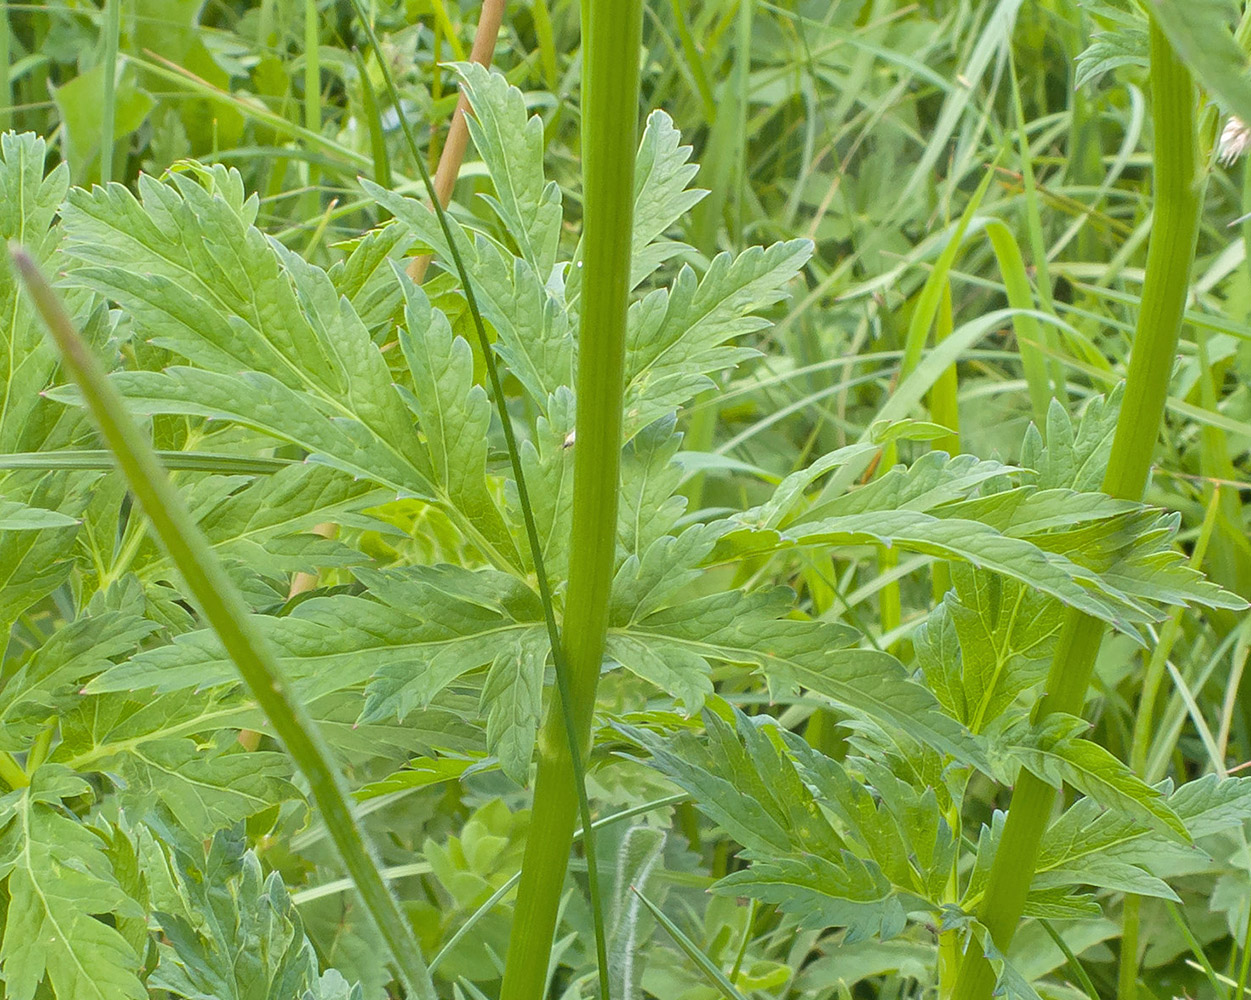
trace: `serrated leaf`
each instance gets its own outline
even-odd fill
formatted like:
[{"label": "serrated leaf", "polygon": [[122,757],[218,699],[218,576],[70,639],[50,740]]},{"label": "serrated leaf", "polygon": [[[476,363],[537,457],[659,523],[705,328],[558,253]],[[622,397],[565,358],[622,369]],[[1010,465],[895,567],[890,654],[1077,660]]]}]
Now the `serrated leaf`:
[{"label": "serrated leaf", "polygon": [[713,888],[714,893],[729,895],[746,895],[778,906],[782,911],[797,916],[800,928],[821,929],[832,926],[847,927],[846,940],[853,942],[875,936],[889,940],[906,926],[906,909],[877,867],[845,851],[837,861],[817,856],[755,863],[718,881]]},{"label": "serrated leaf", "polygon": [[77,519],[58,512],[28,505],[20,502],[0,499],[0,531],[34,531],[49,528],[72,527],[79,523]]},{"label": "serrated leaf", "polygon": [[551,645],[545,631],[534,630],[518,635],[514,642],[502,645],[491,664],[482,688],[481,710],[486,719],[487,746],[499,757],[501,769],[519,785],[527,784],[541,709],[544,672]]},{"label": "serrated leaf", "polygon": [[327,272],[338,294],[347,298],[355,312],[374,338],[389,331],[403,313],[402,288],[395,282],[391,262],[401,257],[412,242],[412,235],[402,226],[386,225],[367,233],[355,242],[347,258],[332,265]]},{"label": "serrated leaf", "polygon": [[[137,976],[141,960],[123,936],[99,917],[133,911],[135,904],[127,900],[114,877],[98,836],[55,804],[61,792],[43,787],[44,776],[37,772],[31,787],[13,803],[13,815],[0,837],[0,877],[7,877],[8,907],[0,950],[0,974],[5,980],[5,995],[16,1000],[32,1000],[45,976],[57,1000],[145,1000],[149,994]],[[55,779],[57,768],[48,768],[47,780]]]},{"label": "serrated leaf", "polygon": [[20,613],[52,592],[66,580],[72,568],[73,541],[80,528],[76,517],[87,503],[81,491],[86,484],[82,477],[68,477],[50,474],[34,477],[33,484],[26,487],[26,500],[36,506],[51,510],[57,510],[75,519],[71,526],[19,531],[0,531],[0,635],[7,635],[10,627]]},{"label": "serrated leaf", "polygon": [[188,1000],[276,1000],[360,996],[359,989],[350,989],[339,974],[320,975],[317,955],[304,933],[303,923],[277,872],[265,877],[253,851],[244,851],[243,837],[223,831],[214,837],[206,859],[176,853],[168,869],[194,923],[181,913],[156,913],[165,940],[160,945],[160,962],[149,983]]},{"label": "serrated leaf", "polygon": [[727,344],[736,338],[768,326],[767,321],[753,314],[782,299],[788,285],[812,254],[812,244],[806,240],[795,240],[766,248],[754,247],[733,258],[727,252],[716,256],[700,280],[689,266],[681,268],[671,289],[657,289],[632,305],[629,311],[626,344],[626,393],[624,403],[627,441],[637,431],[672,411],[713,383],[709,376],[731,367],[755,352]]},{"label": "serrated leaf", "polygon": [[961,726],[943,714],[932,693],[909,679],[901,663],[889,654],[871,649],[845,648],[855,633],[843,626],[786,618],[794,596],[783,587],[772,591],[750,594],[730,591],[659,609],[623,628],[609,628],[610,644],[618,633],[697,657],[703,662],[718,661],[760,668],[774,691],[803,687],[829,699],[853,716],[890,729],[900,729],[964,762],[985,769],[989,766]]},{"label": "serrated leaf", "polygon": [[1063,618],[1058,604],[1017,581],[1009,580],[953,563],[950,571],[954,587],[914,634],[915,655],[929,685],[947,710],[976,733],[1003,713],[1022,691],[1042,679]]},{"label": "serrated leaf", "polygon": [[[1052,872],[1064,871],[1079,882],[1085,879],[1088,865],[1110,857],[1149,870],[1158,863],[1174,856],[1177,850],[1174,838],[1167,838],[1135,817],[1116,810],[1104,810],[1092,799],[1080,799],[1049,827],[1043,840],[1037,870],[1041,878]],[[1208,775],[1171,790],[1168,783],[1158,787],[1169,807],[1181,820],[1192,838],[1197,840],[1243,823],[1251,806],[1251,778],[1218,779],[1216,775]]]},{"label": "serrated leaf", "polygon": [[381,352],[348,301],[340,296],[326,273],[260,233],[251,223],[251,201],[239,205],[206,190],[188,176],[175,173],[167,184],[142,176],[139,201],[119,186],[74,193],[65,217],[69,251],[89,263],[75,271],[75,280],[120,302],[143,335],[189,359],[198,368],[126,373],[116,379],[119,387],[142,412],[187,414],[230,419],[297,444],[346,472],[449,507],[467,533],[480,536],[487,550],[501,546],[500,561],[507,566],[517,561],[511,540],[496,523],[474,524],[475,512],[459,511],[443,484],[432,482],[429,458],[420,443]]},{"label": "serrated leaf", "polygon": [[[56,368],[55,349],[48,343],[27,297],[19,289],[7,255],[0,263],[0,352],[0,452],[10,453],[35,449],[42,441],[47,426],[35,414],[47,406],[38,394],[46,388]],[[7,132],[0,135],[0,241],[20,240],[26,250],[41,264],[49,260],[60,239],[60,229],[51,226],[69,185],[68,167],[63,162],[45,176],[47,145],[33,134]]]},{"label": "serrated leaf", "polygon": [[664,536],[674,534],[674,528],[686,507],[686,498],[677,493],[684,471],[674,458],[682,439],[680,434],[674,433],[674,419],[668,418],[659,421],[641,431],[626,446],[622,454],[618,514],[618,533],[620,548],[626,553],[641,557],[646,550]]},{"label": "serrated leaf", "polygon": [[[459,677],[495,661],[502,646],[536,658],[538,649],[547,645],[547,634],[537,596],[517,579],[491,571],[474,572],[451,566],[417,567],[387,573],[359,571],[359,575],[375,594],[394,606],[414,608],[417,627],[405,649],[393,651],[369,682],[362,723],[397,715],[402,721],[413,708],[427,705],[433,697]],[[496,731],[501,735],[510,731],[509,726]]]},{"label": "serrated leaf", "polygon": [[405,303],[405,328],[400,331],[399,341],[413,378],[410,405],[424,434],[433,476],[443,496],[516,561],[516,551],[508,542],[508,530],[486,482],[486,466],[492,411],[485,389],[473,382],[474,359],[468,342],[454,335],[445,315],[431,308],[425,294],[396,266],[396,277],[402,286]]},{"label": "serrated leaf", "polygon": [[1051,714],[1042,725],[1008,737],[1010,755],[1043,781],[1056,787],[1068,783],[1107,808],[1125,813],[1182,843],[1191,843],[1191,836],[1183,822],[1160,791],[1143,781],[1104,747],[1081,737],[1089,727],[1083,720],[1062,714]]},{"label": "serrated leaf", "polygon": [[1091,36],[1091,43],[1076,57],[1073,87],[1079,89],[1106,73],[1123,66],[1147,67],[1148,63],[1148,33],[1144,20],[1105,3],[1090,4],[1091,13],[1104,20],[1111,20],[1114,30],[1095,31]]},{"label": "serrated leaf", "polygon": [[692,147],[681,144],[681,135],[668,114],[661,110],[650,112],[645,124],[635,162],[635,188],[631,288],[635,287],[669,258],[688,249],[685,244],[662,238],[664,234],[706,195],[707,191],[687,187],[700,168],[689,162]]},{"label": "serrated leaf", "polygon": [[544,122],[537,116],[527,116],[523,96],[503,75],[471,62],[456,66],[474,113],[466,120],[476,148],[488,167],[496,192],[494,197],[486,197],[520,251],[520,256],[540,275],[545,277],[554,266],[561,224],[561,196],[557,184],[544,181],[543,163],[544,147]]},{"label": "serrated leaf", "polygon": [[285,754],[266,751],[246,752],[237,742],[234,733],[226,730],[216,744],[200,745],[190,739],[152,738],[128,747],[115,758],[125,783],[119,798],[135,815],[144,815],[157,801],[163,804],[182,827],[202,838],[278,803],[301,798],[290,781],[291,765]]},{"label": "serrated leaf", "polygon": [[63,626],[12,673],[0,691],[0,750],[19,752],[27,750],[30,742],[75,696],[81,681],[113,666],[112,658],[128,652],[157,628],[156,624],[128,614],[108,612],[77,619]]},{"label": "serrated leaf", "polygon": [[1063,488],[1084,492],[1097,490],[1101,484],[1114,437],[1125,386],[1120,382],[1107,397],[1091,398],[1076,423],[1061,402],[1053,399],[1047,413],[1047,436],[1045,445],[1041,434],[1032,425],[1026,434],[1022,450],[1022,467],[1033,472],[1025,479],[1041,489]]},{"label": "serrated leaf", "polygon": [[[213,481],[198,480],[193,488],[185,491],[189,507],[212,546],[224,560],[238,562],[257,572],[277,574],[335,564],[340,565],[352,558],[340,545],[312,534],[311,529],[324,522],[345,523],[382,528],[382,523],[356,513],[394,498],[394,494],[367,480],[358,480],[321,464],[287,466],[271,476],[258,477],[239,488],[239,481],[222,477],[223,495],[213,496]],[[155,551],[156,567],[165,563]]]}]

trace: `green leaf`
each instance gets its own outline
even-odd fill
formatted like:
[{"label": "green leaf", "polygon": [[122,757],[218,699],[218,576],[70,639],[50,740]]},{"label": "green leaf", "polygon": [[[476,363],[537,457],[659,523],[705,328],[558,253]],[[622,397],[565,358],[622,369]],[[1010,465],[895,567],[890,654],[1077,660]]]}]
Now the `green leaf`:
[{"label": "green leaf", "polygon": [[206,858],[194,859],[179,851],[167,867],[183,900],[186,913],[156,913],[165,940],[160,945],[160,963],[148,982],[153,986],[189,1000],[211,997],[221,1000],[275,1000],[360,997],[359,987],[351,988],[334,969],[320,976],[317,955],[304,933],[303,923],[277,872],[265,877],[255,853],[244,850],[243,838],[236,833],[220,832],[214,837]]},{"label": "green leaf", "polygon": [[498,756],[502,771],[520,785],[527,785],[541,709],[544,672],[551,647],[546,631],[532,630],[517,635],[511,642],[502,643],[488,671],[482,690],[480,710],[486,719],[487,746]]},{"label": "green leaf", "polygon": [[[665,737],[629,726],[618,726],[619,731],[651,752],[654,765],[690,793],[699,807],[741,844],[752,865],[717,882],[712,891],[728,895],[747,895],[774,904],[799,917],[800,927],[846,926],[851,940],[877,934],[889,938],[904,928],[907,909],[925,905],[910,892],[919,885],[907,863],[899,827],[889,811],[878,812],[864,787],[848,780],[839,764],[814,752],[799,739],[776,729],[767,718],[762,726],[735,709],[733,729],[709,711],[703,714],[709,737],[705,744],[687,732]],[[886,857],[905,885],[902,896],[892,877],[873,860],[862,860],[830,825],[824,807],[829,808],[855,841],[873,841]],[[832,775],[838,774],[845,788],[834,791],[837,798],[818,800],[811,789],[814,764],[823,772],[817,787],[828,794]],[[780,744],[806,755],[806,766],[799,769]],[[938,815],[932,796],[923,808]],[[944,855],[947,876],[953,855]]]},{"label": "green leaf", "polygon": [[797,916],[800,928],[821,929],[832,926],[847,927],[845,940],[853,942],[871,937],[889,939],[902,931],[906,923],[905,907],[876,866],[860,859],[850,852],[844,852],[835,860],[812,855],[802,858],[754,863],[748,868],[725,877],[714,886],[713,891],[725,895],[744,895],[777,905],[782,911]]},{"label": "green leaf", "polygon": [[[65,134],[68,161],[78,183],[100,180],[99,160],[101,149],[105,72],[113,72],[115,67],[100,62],[91,68],[74,76],[52,92]],[[121,139],[140,127],[156,104],[154,98],[136,84],[136,74],[130,66],[125,67],[114,91],[113,141]]]},{"label": "green leaf", "polygon": [[626,395],[624,405],[627,439],[651,422],[672,412],[713,383],[709,376],[728,369],[756,352],[747,348],[727,345],[731,340],[767,327],[769,322],[754,314],[784,298],[787,286],[811,256],[813,244],[801,238],[766,248],[754,247],[734,257],[727,253],[718,254],[700,280],[688,265],[680,270],[671,288],[655,290],[630,307],[626,346]]},{"label": "green leaf", "polygon": [[[151,738],[122,749],[115,761],[126,784],[119,798],[135,815],[145,815],[158,800],[181,827],[203,838],[280,802],[299,799],[301,795],[290,782],[291,766],[284,753],[264,751],[247,752],[238,744],[235,731],[225,730],[205,745],[190,739]],[[101,763],[106,769],[111,761],[106,755]]]},{"label": "green leaf", "polygon": [[621,551],[639,558],[664,536],[675,534],[675,527],[686,507],[686,498],[677,493],[683,474],[683,467],[674,459],[683,438],[674,432],[675,419],[667,418],[658,421],[639,432],[626,446],[622,456],[618,516],[618,533]]},{"label": "green leaf", "polygon": [[698,171],[698,166],[689,162],[692,147],[681,144],[681,135],[668,114],[661,110],[654,110],[647,117],[635,162],[635,191],[631,288],[636,287],[667,260],[690,249],[686,244],[665,238],[665,233],[706,195],[707,191],[687,187]]},{"label": "green leaf", "polygon": [[25,751],[36,735],[63,710],[79,697],[78,691],[81,681],[113,666],[113,658],[128,652],[158,628],[156,624],[128,614],[107,612],[77,619],[58,630],[18,668],[11,673],[0,693],[0,749],[15,752]]},{"label": "green leaf", "polygon": [[901,663],[888,653],[870,649],[848,648],[856,633],[845,626],[787,618],[794,596],[786,587],[760,593],[725,592],[691,600],[680,600],[609,630],[609,647],[628,661],[622,665],[645,676],[651,661],[629,657],[632,648],[616,642],[623,635],[669,659],[681,652],[683,673],[697,678],[710,672],[713,661],[750,666],[761,670],[773,691],[789,691],[802,687],[824,697],[854,717],[891,730],[901,730],[963,762],[985,769],[989,766],[962,727],[944,714],[931,692],[909,679]]},{"label": "green leaf", "polygon": [[[1060,489],[1036,490],[1028,486],[976,496],[972,490],[1004,473],[1003,467],[966,456],[950,459],[940,453],[929,453],[910,468],[892,470],[869,485],[837,496],[787,519],[785,513],[800,506],[800,490],[811,482],[811,474],[788,489],[785,504],[765,505],[733,516],[717,550],[722,557],[773,552],[796,546],[874,545],[915,551],[1009,577],[1108,623],[1144,642],[1143,625],[1161,616],[1151,602],[1192,602],[1222,607],[1242,607],[1242,600],[1207,582],[1185,564],[1184,555],[1171,549],[1177,522],[1148,508]],[[834,452],[819,470],[823,473],[852,456]]]},{"label": "green leaf", "polygon": [[1205,89],[1217,98],[1226,110],[1246,122],[1251,121],[1251,57],[1239,47],[1230,29],[1239,22],[1240,7],[1231,0],[1196,0],[1182,5],[1164,0],[1149,0],[1148,8],[1170,42]]},{"label": "green leaf", "polygon": [[398,337],[412,376],[413,389],[406,398],[425,436],[433,477],[438,486],[440,495],[503,548],[514,562],[519,558],[509,540],[508,530],[486,482],[486,466],[492,413],[490,402],[483,387],[474,383],[472,351],[467,341],[454,335],[445,315],[432,309],[424,293],[396,266],[396,278],[402,285],[405,302],[405,327]]},{"label": "green leaf", "polygon": [[139,185],[142,202],[119,186],[72,194],[65,218],[69,252],[91,265],[74,270],[75,280],[113,299],[125,308],[142,335],[190,360],[197,368],[171,368],[164,373],[132,372],[116,376],[117,386],[139,412],[183,414],[230,419],[298,445],[348,473],[449,507],[462,529],[501,565],[516,565],[514,544],[490,509],[459,510],[443,484],[433,482],[429,457],[419,441],[381,352],[348,301],[340,297],[328,274],[267,238],[250,223],[256,211],[256,198],[244,200],[238,174],[221,170],[208,191],[188,175],[175,174],[164,184],[143,175]]},{"label": "green leaf", "polygon": [[560,190],[555,183],[543,181],[544,125],[538,115],[527,117],[523,95],[501,75],[473,62],[456,65],[474,114],[466,120],[474,143],[487,166],[496,191],[495,197],[482,196],[493,208],[520,252],[521,256],[544,281],[555,263],[562,219]]},{"label": "green leaf", "polygon": [[9,820],[0,838],[0,877],[7,877],[8,908],[0,950],[0,974],[4,979],[6,996],[18,1000],[32,1000],[45,976],[57,1000],[146,1000],[148,993],[137,974],[142,961],[120,933],[99,917],[116,914],[134,915],[136,905],[125,897],[114,876],[100,840],[89,828],[59,808],[61,794],[87,791],[80,781],[71,779],[79,788],[66,787],[66,771],[50,765],[36,772],[31,786],[11,801]]},{"label": "green leaf", "polygon": [[1022,692],[1043,678],[1063,617],[1057,602],[1042,596],[1023,583],[952,563],[949,568],[954,587],[914,634],[915,655],[927,683],[950,714],[977,733],[1004,712]]},{"label": "green leaf", "polygon": [[[44,337],[30,303],[18,288],[7,256],[0,264],[0,356],[0,452],[31,450],[43,441],[46,417],[35,418],[37,412],[47,410],[38,393],[46,388],[56,367],[56,353]],[[45,176],[46,144],[32,133],[17,134],[9,132],[0,135],[0,240],[18,239],[41,264],[50,258],[60,239],[60,230],[50,227],[68,188],[68,167],[63,162]]]},{"label": "green leaf", "polygon": [[412,236],[404,226],[386,225],[365,234],[354,242],[346,259],[334,262],[327,272],[337,293],[347,299],[362,322],[375,338],[390,334],[391,327],[400,320],[403,310],[402,287],[395,281],[392,261],[401,258],[412,242]]},{"label": "green leaf", "polygon": [[[339,544],[311,533],[316,525],[327,522],[379,529],[384,524],[357,512],[393,499],[394,494],[367,480],[358,480],[322,464],[290,465],[271,475],[250,481],[223,477],[199,479],[184,491],[189,507],[219,557],[259,573],[276,575],[330,565],[339,565],[364,558]],[[153,546],[151,562],[141,563],[147,576],[168,564]]]},{"label": "green leaf", "polygon": [[1081,736],[1090,728],[1083,719],[1056,713],[1047,717],[1041,728],[1030,728],[1006,735],[1009,755],[1045,782],[1057,787],[1066,782],[1107,808],[1125,813],[1184,843],[1191,843],[1191,833],[1160,791],[1143,781],[1104,747]]},{"label": "green leaf", "polygon": [[1097,23],[1110,22],[1108,30],[1092,32],[1090,44],[1075,59],[1074,89],[1078,89],[1095,80],[1104,74],[1122,66],[1146,67],[1148,63],[1148,35],[1145,20],[1140,16],[1120,10],[1108,3],[1092,2],[1089,6],[1090,13],[1098,19]]},{"label": "green leaf", "polygon": [[0,498],[0,531],[33,531],[48,528],[68,527],[78,525],[78,520],[61,513],[27,505],[18,501],[10,501]]},{"label": "green leaf", "polygon": [[[19,614],[57,589],[67,578],[72,568],[73,542],[80,528],[76,515],[80,514],[87,500],[82,494],[86,482],[83,477],[35,476],[33,485],[23,484],[27,502],[34,507],[57,511],[71,518],[70,526],[34,530],[0,531],[0,635],[6,635]],[[29,481],[30,473],[21,474]]]},{"label": "green leaf", "polygon": [[[1120,810],[1104,809],[1091,797],[1074,802],[1048,829],[1043,840],[1037,869],[1039,878],[1051,877],[1051,873],[1065,872],[1073,881],[1100,884],[1094,877],[1088,878],[1092,864],[1097,870],[1103,861],[1112,859],[1164,875],[1170,874],[1166,867],[1178,858],[1193,860],[1194,848],[1180,846],[1172,835],[1161,834],[1154,825],[1147,826],[1137,817]],[[1169,782],[1157,787],[1169,807],[1179,818],[1196,841],[1241,824],[1251,806],[1251,778],[1220,778],[1209,774],[1172,790]]]}]

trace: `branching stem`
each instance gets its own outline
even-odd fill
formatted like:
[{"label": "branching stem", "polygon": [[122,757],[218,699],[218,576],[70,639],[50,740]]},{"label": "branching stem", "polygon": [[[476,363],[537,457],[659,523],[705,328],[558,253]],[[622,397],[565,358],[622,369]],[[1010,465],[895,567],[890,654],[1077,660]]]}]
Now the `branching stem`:
[{"label": "branching stem", "polygon": [[[1202,206],[1195,91],[1191,76],[1153,19],[1150,31],[1150,70],[1154,132],[1153,169],[1154,215],[1143,290],[1123,402],[1102,489],[1111,496],[1139,500],[1145,489],[1160,429],[1188,291]],[[1031,774],[1023,772],[1016,786],[979,915],[999,951],[1007,950],[1021,917],[1055,799],[1055,789]],[[1103,623],[1071,610],[1064,621],[1042,697],[1034,713],[1035,723],[1054,712],[1081,714],[1104,631]],[[979,951],[971,950],[962,962],[953,996],[957,1000],[988,1000],[997,980],[990,963]]]}]

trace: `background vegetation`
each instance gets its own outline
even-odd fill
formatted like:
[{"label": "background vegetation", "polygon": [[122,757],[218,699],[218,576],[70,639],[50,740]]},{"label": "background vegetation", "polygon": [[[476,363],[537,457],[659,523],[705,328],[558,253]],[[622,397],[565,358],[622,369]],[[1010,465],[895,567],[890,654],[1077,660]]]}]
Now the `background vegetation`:
[{"label": "background vegetation", "polygon": [[[1251,790],[1232,778],[1251,757],[1246,489],[1251,427],[1251,186],[1228,113],[1246,107],[1241,8],[1203,0],[1181,22],[1162,5],[1153,49],[1145,9],[1099,2],[652,0],[643,6],[639,170],[659,165],[635,206],[633,289],[696,304],[655,359],[627,358],[622,553],[691,571],[660,583],[718,620],[689,640],[618,579],[615,607],[656,646],[622,628],[599,687],[584,784],[598,829],[594,896],[579,832],[568,882],[548,876],[559,913],[552,960],[536,973],[551,997],[595,996],[597,908],[614,997],[960,997],[959,952],[981,953],[982,889],[1019,766],[1059,789],[1057,837],[1132,825],[1060,860],[1050,840],[1008,957],[987,946],[1001,990],[1022,997],[1233,997],[1245,992],[1251,955]],[[584,215],[581,30],[573,0],[510,2],[488,74],[465,76],[480,125],[453,191],[447,235],[417,202],[445,144],[480,12],[477,2],[378,0],[364,12],[342,0],[58,0],[0,5],[0,129],[14,129],[0,156],[0,228],[60,279],[71,315],[146,425],[200,527],[324,734],[441,997],[499,996],[528,828],[551,829],[530,813],[533,773],[564,724],[537,729],[555,683],[509,447],[487,398],[508,401],[562,614],[569,553],[573,364],[551,301],[577,309]],[[196,613],[194,581],[163,555],[78,409],[6,264],[0,377],[0,625],[10,630],[0,701],[5,926],[0,972],[12,997],[379,997],[402,990],[298,774]],[[1181,325],[1143,508],[1103,478],[1162,207],[1163,151],[1181,155],[1198,243],[1172,255]],[[1025,734],[1065,605],[1096,621],[1087,736],[1112,757],[1080,761],[1069,731]],[[1158,143],[1162,51],[1193,120],[1182,142]],[[451,244],[460,246],[504,368],[494,388]],[[859,675],[825,685],[802,671],[845,650]],[[436,264],[419,290],[391,271],[432,250]],[[987,669],[980,709],[969,694],[974,660]],[[524,301],[526,266],[552,297]],[[437,440],[443,426],[474,430],[474,440]],[[1000,500],[1032,494],[1029,519]],[[829,870],[784,868],[848,854]]]}]

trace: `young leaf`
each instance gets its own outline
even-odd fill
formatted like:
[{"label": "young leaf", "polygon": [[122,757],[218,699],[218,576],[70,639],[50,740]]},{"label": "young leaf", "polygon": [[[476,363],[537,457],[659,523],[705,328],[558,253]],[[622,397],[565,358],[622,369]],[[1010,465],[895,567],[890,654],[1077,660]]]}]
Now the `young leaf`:
[{"label": "young leaf", "polygon": [[255,853],[244,850],[243,838],[236,833],[221,831],[213,838],[206,858],[195,860],[181,853],[175,853],[168,868],[185,907],[185,914],[160,912],[155,915],[165,939],[160,944],[160,962],[149,981],[151,985],[188,1000],[210,996],[222,1000],[291,997],[349,997],[360,989],[349,989],[344,978],[332,970],[320,976],[318,959],[304,932],[302,921],[277,872],[265,877]]}]

